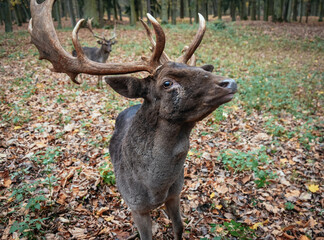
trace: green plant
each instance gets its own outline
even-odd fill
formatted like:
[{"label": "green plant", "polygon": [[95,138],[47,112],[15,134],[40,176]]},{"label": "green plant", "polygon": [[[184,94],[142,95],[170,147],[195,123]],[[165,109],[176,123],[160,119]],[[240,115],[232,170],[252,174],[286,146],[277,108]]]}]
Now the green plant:
[{"label": "green plant", "polygon": [[20,233],[22,237],[28,237],[28,239],[34,239],[36,233],[41,231],[42,226],[41,222],[42,223],[48,218],[38,218],[32,219],[30,215],[26,215],[21,222],[15,221],[11,227],[9,232],[10,234],[16,232],[16,231]]},{"label": "green plant", "polygon": [[253,171],[255,179],[254,181],[258,187],[263,187],[271,182],[267,181],[276,177],[276,175],[269,170],[264,170],[260,169],[261,165],[263,169],[264,169],[270,165],[270,161],[269,157],[266,153],[266,147],[262,147],[259,149],[254,151],[250,151],[246,153],[238,150],[225,150],[220,153],[218,160],[221,160],[227,169],[231,168],[236,172],[249,171]]},{"label": "green plant", "polygon": [[247,226],[242,223],[237,222],[233,220],[229,221],[231,222],[224,222],[223,225],[219,224],[215,224],[211,223],[210,225],[211,227],[210,231],[213,233],[216,232],[217,228],[220,228],[223,236],[219,236],[212,238],[216,240],[227,239],[225,236],[229,235],[233,237],[236,237],[241,240],[246,240],[255,239],[256,235],[254,232],[255,231],[248,226]]},{"label": "green plant", "polygon": [[295,206],[294,204],[290,202],[286,202],[285,205],[285,209],[288,210],[293,210]]},{"label": "green plant", "polygon": [[100,175],[103,179],[104,182],[109,185],[115,185],[116,183],[115,176],[113,170],[112,164],[109,162],[104,162],[99,168]]}]

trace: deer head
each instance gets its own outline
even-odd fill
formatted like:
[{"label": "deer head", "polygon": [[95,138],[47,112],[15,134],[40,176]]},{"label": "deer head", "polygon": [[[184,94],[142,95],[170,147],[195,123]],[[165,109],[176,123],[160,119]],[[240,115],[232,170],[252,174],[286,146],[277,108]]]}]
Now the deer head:
[{"label": "deer head", "polygon": [[100,39],[96,41],[100,46],[101,44],[101,48],[104,53],[110,53],[112,50],[112,45],[113,45],[118,42],[114,39],[116,39],[116,22],[114,25],[114,29],[112,33],[111,38],[107,39],[103,36],[104,37],[101,37],[95,34],[92,28],[92,18],[88,19],[86,24],[86,28],[88,28],[94,37]]}]

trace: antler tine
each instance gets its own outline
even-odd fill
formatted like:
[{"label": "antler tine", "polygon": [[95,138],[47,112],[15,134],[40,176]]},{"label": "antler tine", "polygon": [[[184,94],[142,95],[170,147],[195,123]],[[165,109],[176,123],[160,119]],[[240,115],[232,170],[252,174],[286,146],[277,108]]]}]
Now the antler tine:
[{"label": "antler tine", "polygon": [[[156,44],[148,25],[141,19],[140,20],[141,22],[146,31],[147,36],[150,42],[151,42],[152,48],[151,50],[153,51],[154,47],[155,49]],[[160,61],[162,64],[166,62],[170,61],[170,59],[164,51],[163,52],[160,58]]]},{"label": "antler tine", "polygon": [[185,51],[184,55],[183,55],[177,59],[177,62],[187,63],[188,61],[194,53],[200,44],[202,40],[206,29],[206,25],[204,17],[199,13],[198,12],[199,18],[199,27],[197,33],[194,38],[187,51]]},{"label": "antler tine", "polygon": [[156,36],[156,44],[154,48],[153,53],[150,60],[150,63],[156,67],[157,67],[161,64],[160,61],[161,56],[163,53],[165,45],[165,35],[163,30],[159,23],[157,21],[151,14],[147,13],[147,16],[151,22]]},{"label": "antler tine", "polygon": [[151,65],[151,62],[138,62],[118,64],[119,63],[98,63],[90,60],[85,56],[79,43],[77,35],[81,25],[84,20],[80,20],[73,31],[72,40],[77,52],[77,57],[74,57],[63,49],[56,33],[52,19],[52,7],[55,0],[46,0],[45,2],[38,4],[35,0],[31,0],[30,6],[32,18],[30,21],[28,29],[30,33],[32,42],[37,48],[40,55],[39,59],[45,59],[51,62],[53,66],[52,71],[65,73],[69,75],[71,79],[75,82],[75,77],[80,73],[84,73],[92,75],[98,75],[121,74],[131,73],[145,71],[153,73],[156,67]]},{"label": "antler tine", "polygon": [[114,29],[112,35],[112,37],[108,40],[114,40],[112,39],[116,38],[116,20],[114,23]]},{"label": "antler tine", "polygon": [[[188,65],[191,66],[196,66],[196,59],[197,61],[195,54],[193,54],[189,60],[189,61]],[[181,52],[184,53],[187,51],[188,51],[189,47],[190,46],[185,46]]]},{"label": "antler tine", "polygon": [[97,38],[101,40],[103,40],[105,39],[95,34],[92,27],[92,22],[93,18],[89,18],[87,21],[86,26],[86,28],[90,29],[89,30],[95,38]]}]

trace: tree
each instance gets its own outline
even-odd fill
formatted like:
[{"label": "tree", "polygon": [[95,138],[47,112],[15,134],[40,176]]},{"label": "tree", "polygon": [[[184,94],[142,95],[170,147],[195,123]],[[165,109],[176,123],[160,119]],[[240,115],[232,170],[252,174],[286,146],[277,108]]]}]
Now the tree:
[{"label": "tree", "polygon": [[162,18],[162,24],[167,24],[168,22],[168,0],[162,0],[161,3],[161,9],[162,7],[161,11],[162,15],[161,20]]},{"label": "tree", "polygon": [[258,18],[256,19],[260,20],[261,18],[261,0],[257,0],[257,14]]},{"label": "tree", "polygon": [[61,18],[60,5],[60,0],[56,0],[56,2],[54,4],[54,9],[57,21],[58,21],[58,25],[57,28],[60,29],[62,28]]},{"label": "tree", "polygon": [[97,9],[97,1],[95,0],[86,0],[84,3],[83,11],[84,13],[84,18],[93,18],[92,22],[94,26],[99,26],[99,15]]},{"label": "tree", "polygon": [[232,21],[236,21],[236,7],[235,0],[230,0],[230,13]]},{"label": "tree", "polygon": [[301,24],[302,20],[303,12],[304,0],[301,0],[300,5],[300,16],[299,21]]},{"label": "tree", "polygon": [[10,3],[9,0],[0,0],[0,4],[1,14],[2,15],[4,16],[5,28],[5,32],[11,32],[13,31],[12,24],[12,19],[10,7]]},{"label": "tree", "polygon": [[268,21],[268,17],[269,7],[269,0],[264,0],[264,10],[263,19],[264,21]]},{"label": "tree", "polygon": [[177,2],[176,0],[172,0],[171,15],[172,24],[174,25],[176,24],[177,10]]},{"label": "tree", "polygon": [[135,0],[130,0],[130,25],[134,26],[136,23],[136,18],[135,14],[136,16],[135,5]]},{"label": "tree", "polygon": [[218,0],[218,4],[217,11],[218,19],[221,20],[222,20],[222,0]]},{"label": "tree", "polygon": [[198,15],[199,9],[199,4],[198,0],[194,0],[194,8],[195,10],[194,11],[195,23],[198,23],[199,21]]},{"label": "tree", "polygon": [[241,6],[240,13],[240,19],[243,20],[247,20],[247,16],[246,5],[246,0],[241,0],[240,2]]},{"label": "tree", "polygon": [[[146,0],[147,6],[147,13],[150,13],[151,15],[151,1],[150,0]],[[150,24],[150,22],[148,18],[147,19],[147,23]]]},{"label": "tree", "polygon": [[297,21],[298,9],[298,0],[293,0],[293,14],[292,19],[293,21]]},{"label": "tree", "polygon": [[73,28],[76,24],[76,21],[73,7],[73,3],[72,0],[68,0],[67,3],[69,13],[71,21],[72,26]]},{"label": "tree", "polygon": [[104,24],[104,7],[103,0],[97,0],[97,8],[99,20],[99,25],[101,28]]},{"label": "tree", "polygon": [[184,0],[180,0],[180,18],[183,19],[184,17],[184,10],[185,12],[184,7]]},{"label": "tree", "polygon": [[256,20],[256,0],[251,0],[251,20]]},{"label": "tree", "polygon": [[319,20],[317,21],[322,22],[323,21],[324,9],[324,0],[321,0],[320,5],[319,9],[320,7]]}]

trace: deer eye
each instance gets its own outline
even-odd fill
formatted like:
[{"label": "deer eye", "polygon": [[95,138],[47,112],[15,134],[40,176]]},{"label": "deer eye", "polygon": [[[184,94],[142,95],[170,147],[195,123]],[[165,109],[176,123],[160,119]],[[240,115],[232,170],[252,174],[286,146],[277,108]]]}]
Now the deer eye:
[{"label": "deer eye", "polygon": [[173,82],[171,81],[165,81],[163,84],[164,89],[165,88],[168,88],[172,86],[173,84]]}]

